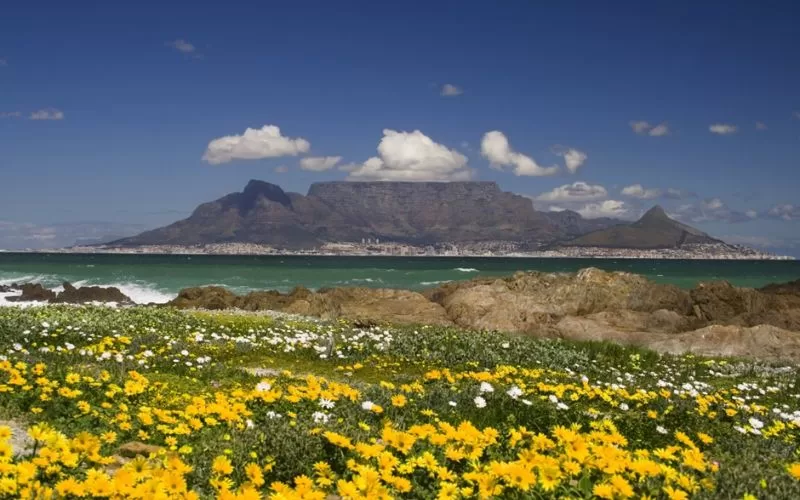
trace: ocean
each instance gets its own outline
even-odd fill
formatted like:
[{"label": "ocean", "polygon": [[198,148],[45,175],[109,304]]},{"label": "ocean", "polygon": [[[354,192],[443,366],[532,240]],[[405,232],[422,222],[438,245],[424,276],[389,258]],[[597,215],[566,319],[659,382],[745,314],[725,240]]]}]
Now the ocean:
[{"label": "ocean", "polygon": [[[655,281],[689,288],[701,281],[726,280],[738,286],[758,287],[769,283],[790,281],[800,278],[800,261],[740,261],[506,258],[412,257],[247,256],[79,254],[36,254],[0,253],[0,285],[13,283],[34,282],[55,288],[66,280],[77,286],[86,285],[116,286],[138,303],[169,301],[184,287],[220,284],[238,293],[259,289],[273,289],[285,292],[299,284],[314,290],[323,287],[357,286],[423,289],[450,281],[468,279],[476,277],[509,275],[516,271],[570,272],[587,267],[625,271],[642,274]],[[0,293],[0,304],[9,304]]]}]

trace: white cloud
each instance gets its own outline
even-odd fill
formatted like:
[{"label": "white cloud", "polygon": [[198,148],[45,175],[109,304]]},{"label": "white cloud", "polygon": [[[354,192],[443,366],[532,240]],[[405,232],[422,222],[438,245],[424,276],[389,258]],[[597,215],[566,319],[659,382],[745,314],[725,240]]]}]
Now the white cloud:
[{"label": "white cloud", "polygon": [[738,131],[738,127],[730,124],[717,123],[709,126],[710,132],[720,135],[728,135],[736,133]]},{"label": "white cloud", "polygon": [[755,124],[755,128],[758,130],[766,130],[768,129],[767,125],[764,122],[758,121]]},{"label": "white cloud", "polygon": [[447,83],[442,86],[440,93],[441,96],[450,97],[461,95],[464,92],[461,88],[455,85]]},{"label": "white cloud", "polygon": [[182,39],[175,39],[177,40],[166,42],[165,45],[172,48],[177,51],[186,54],[190,54],[196,51],[196,47],[192,44]]},{"label": "white cloud", "polygon": [[47,108],[32,112],[29,118],[32,120],[61,120],[65,118],[65,114],[61,111],[57,109],[53,108]]},{"label": "white cloud", "polygon": [[278,126],[270,125],[265,125],[260,129],[249,128],[241,135],[226,136],[210,141],[202,159],[211,164],[220,164],[229,162],[236,159],[260,159],[287,156],[295,156],[309,151],[311,144],[304,138],[291,138],[283,136]]},{"label": "white cloud", "polygon": [[694,197],[697,195],[694,193],[679,189],[673,188],[668,188],[663,194],[664,198],[677,199],[684,199]]},{"label": "white cloud", "polygon": [[630,215],[631,210],[624,201],[614,200],[606,200],[598,203],[590,203],[576,210],[582,217],[589,219],[604,217],[623,218]]},{"label": "white cloud", "polygon": [[758,212],[752,209],[750,210],[745,211],[745,215],[750,218],[753,219],[757,218],[758,216]]},{"label": "white cloud", "polygon": [[591,185],[585,182],[579,181],[572,184],[563,185],[550,191],[541,194],[534,198],[538,201],[545,201],[562,203],[567,202],[583,202],[600,200],[606,198],[608,194],[606,188],[600,185]]},{"label": "white cloud", "polygon": [[695,223],[715,221],[719,222],[736,223],[744,222],[752,220],[751,214],[741,212],[730,208],[719,198],[710,198],[697,203],[684,204],[677,207],[675,214],[676,218],[686,222]]},{"label": "white cloud", "polygon": [[648,135],[656,137],[669,135],[670,131],[668,126],[665,122],[658,125],[652,125],[646,121],[630,121],[629,124],[631,128],[636,134],[643,135]]},{"label": "white cloud", "polygon": [[670,131],[668,126],[665,122],[652,128],[648,133],[651,136],[657,137],[669,135]]},{"label": "white cloud", "polygon": [[279,173],[287,173],[289,170],[287,166],[283,165],[277,167],[275,167],[274,172]]},{"label": "white cloud", "polygon": [[22,113],[18,111],[13,111],[15,112],[0,112],[0,118],[20,118],[22,115]]},{"label": "white cloud", "polygon": [[788,221],[800,219],[800,206],[796,206],[791,204],[782,204],[771,207],[766,213],[767,218],[775,218]]},{"label": "white cloud", "polygon": [[711,210],[719,210],[725,206],[721,199],[717,198],[711,198],[713,199],[704,200],[703,203],[704,208]]},{"label": "white cloud", "polygon": [[640,184],[636,184],[624,187],[621,192],[624,195],[643,200],[654,199],[660,197],[662,193],[661,189],[654,188],[646,189]]},{"label": "white cloud", "polygon": [[342,157],[340,156],[327,156],[323,157],[307,157],[300,160],[300,166],[302,170],[317,171],[323,171],[328,170],[336,166],[341,161]]},{"label": "white cloud", "polygon": [[484,134],[481,144],[481,154],[490,161],[491,167],[501,170],[505,166],[514,166],[513,171],[516,176],[547,176],[556,174],[559,168],[557,166],[545,167],[539,166],[532,158],[517,152],[511,148],[507,138],[501,131],[491,131]]},{"label": "white cloud", "polygon": [[629,124],[632,129],[635,133],[643,135],[647,133],[651,129],[651,125],[646,121],[630,121]]},{"label": "white cloud", "polygon": [[377,150],[379,156],[370,158],[361,165],[343,165],[340,170],[350,171],[348,180],[406,181],[465,181],[470,179],[473,173],[467,166],[468,159],[456,150],[435,142],[420,131],[406,132],[385,129]]},{"label": "white cloud", "polygon": [[575,174],[580,167],[585,163],[588,158],[588,154],[573,148],[569,148],[562,150],[560,148],[556,148],[555,154],[563,157],[565,161],[565,166],[570,173]]}]

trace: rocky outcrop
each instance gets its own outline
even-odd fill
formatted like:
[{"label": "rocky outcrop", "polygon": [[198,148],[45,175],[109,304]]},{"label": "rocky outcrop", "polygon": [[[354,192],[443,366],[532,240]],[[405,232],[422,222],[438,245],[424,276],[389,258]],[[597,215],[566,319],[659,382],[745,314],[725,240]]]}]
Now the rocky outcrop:
[{"label": "rocky outcrop", "polygon": [[[211,309],[237,308],[251,310],[267,309],[328,319],[347,318],[362,326],[380,323],[455,325],[466,328],[496,330],[575,340],[602,340],[643,346],[666,352],[694,352],[701,354],[756,356],[771,359],[800,359],[800,295],[787,286],[766,291],[735,287],[725,282],[703,283],[691,290],[653,283],[641,276],[622,272],[609,272],[588,268],[573,274],[521,272],[505,278],[487,278],[446,284],[420,293],[406,290],[359,288],[320,289],[316,293],[300,287],[287,294],[275,292],[253,292],[242,297],[218,287],[185,289],[170,305]],[[777,347],[782,343],[787,347],[783,351]]]},{"label": "rocky outcrop", "polygon": [[121,292],[118,288],[114,287],[85,286],[77,288],[66,281],[63,285],[63,291],[59,293],[56,297],[50,300],[51,303],[68,303],[77,304],[92,303],[96,302],[103,303],[133,304],[132,300]]},{"label": "rocky outcrop", "polygon": [[48,302],[54,300],[56,297],[56,293],[46,288],[40,284],[25,284],[18,286],[21,293],[20,295],[8,297],[5,299],[11,302]]}]

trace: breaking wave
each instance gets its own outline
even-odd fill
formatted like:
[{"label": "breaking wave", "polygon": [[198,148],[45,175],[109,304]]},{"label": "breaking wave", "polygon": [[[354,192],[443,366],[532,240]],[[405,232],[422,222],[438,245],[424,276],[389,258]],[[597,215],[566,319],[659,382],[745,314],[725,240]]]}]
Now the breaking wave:
[{"label": "breaking wave", "polygon": [[479,270],[475,268],[466,268],[458,267],[453,269],[456,271],[463,272],[479,272]]}]

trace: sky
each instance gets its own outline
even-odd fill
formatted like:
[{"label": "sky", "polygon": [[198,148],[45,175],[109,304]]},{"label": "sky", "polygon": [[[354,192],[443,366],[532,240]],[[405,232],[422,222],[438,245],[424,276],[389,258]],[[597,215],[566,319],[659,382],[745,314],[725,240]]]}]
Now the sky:
[{"label": "sky", "polygon": [[502,189],[529,196],[538,210],[575,210],[587,217],[613,216],[632,220],[656,203],[671,215],[729,241],[800,254],[800,58],[799,6],[792,2],[517,2],[233,2],[12,2],[0,10],[0,248],[50,247],[133,233],[184,218],[199,204],[239,190],[252,178],[274,182],[288,191],[305,193],[312,182],[335,180],[495,180]]}]

